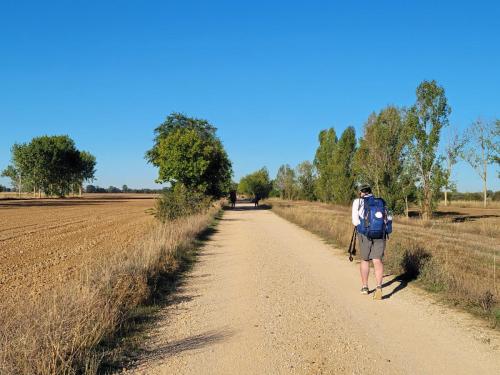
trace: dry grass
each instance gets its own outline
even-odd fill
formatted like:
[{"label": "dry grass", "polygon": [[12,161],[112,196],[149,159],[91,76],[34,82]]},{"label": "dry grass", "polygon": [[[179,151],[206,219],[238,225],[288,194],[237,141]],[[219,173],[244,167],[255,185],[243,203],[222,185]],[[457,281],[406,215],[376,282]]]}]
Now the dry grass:
[{"label": "dry grass", "polygon": [[99,344],[108,340],[118,331],[130,312],[146,300],[156,288],[159,275],[172,275],[178,271],[185,257],[193,248],[195,239],[209,224],[220,207],[213,207],[209,212],[181,219],[156,227],[153,232],[131,251],[120,252],[103,262],[92,264],[80,272],[79,276],[65,285],[61,285],[37,297],[27,297],[16,305],[0,306],[0,374],[72,374],[81,373],[92,374],[97,372],[100,362],[107,354]]},{"label": "dry grass", "polygon": [[19,193],[17,192],[0,192],[0,199],[16,199],[20,198],[22,199],[31,198],[33,197],[33,193],[29,193],[23,192],[19,195]]},{"label": "dry grass", "polygon": [[[438,292],[448,301],[489,318],[496,326],[500,323],[500,212],[490,212],[473,215],[452,212],[432,221],[425,221],[418,219],[396,218],[393,226],[394,232],[389,239],[385,262],[387,268],[394,274],[410,280],[416,280],[418,284],[431,291]],[[281,216],[313,232],[347,250],[352,232],[352,225],[350,221],[350,208],[314,202],[294,202],[274,200],[272,204],[274,211]]]},{"label": "dry grass", "polygon": [[[484,204],[483,201],[460,200],[455,200],[453,201],[449,201],[447,206],[446,207],[467,208],[484,208]],[[489,198],[487,201],[487,209],[500,209],[500,201],[493,201]],[[444,201],[439,202],[439,207],[444,207]]]}]

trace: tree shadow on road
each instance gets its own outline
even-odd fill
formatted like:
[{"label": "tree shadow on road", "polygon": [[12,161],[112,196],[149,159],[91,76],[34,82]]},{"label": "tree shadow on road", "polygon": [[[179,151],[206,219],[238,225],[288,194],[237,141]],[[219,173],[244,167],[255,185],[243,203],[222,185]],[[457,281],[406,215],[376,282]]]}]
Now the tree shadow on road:
[{"label": "tree shadow on road", "polygon": [[272,206],[267,204],[260,204],[260,205],[256,207],[253,205],[236,205],[236,207],[232,208],[226,205],[223,209],[226,211],[246,211],[265,210],[269,210],[273,207]]},{"label": "tree shadow on road", "polygon": [[159,359],[157,358],[165,359],[183,352],[197,349],[220,342],[233,336],[233,332],[227,329],[222,329],[218,330],[213,330],[202,333],[171,342],[156,349],[147,352],[144,356],[145,359],[150,360]]}]

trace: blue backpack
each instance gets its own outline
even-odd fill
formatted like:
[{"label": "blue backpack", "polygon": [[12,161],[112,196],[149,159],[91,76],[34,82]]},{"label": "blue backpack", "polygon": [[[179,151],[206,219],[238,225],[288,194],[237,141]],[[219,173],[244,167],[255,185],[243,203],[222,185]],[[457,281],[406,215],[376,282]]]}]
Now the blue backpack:
[{"label": "blue backpack", "polygon": [[392,233],[392,219],[388,214],[387,208],[385,202],[382,198],[376,198],[372,196],[363,198],[364,215],[360,217],[360,223],[357,228],[358,232],[365,235],[370,239],[385,239],[388,234]]}]

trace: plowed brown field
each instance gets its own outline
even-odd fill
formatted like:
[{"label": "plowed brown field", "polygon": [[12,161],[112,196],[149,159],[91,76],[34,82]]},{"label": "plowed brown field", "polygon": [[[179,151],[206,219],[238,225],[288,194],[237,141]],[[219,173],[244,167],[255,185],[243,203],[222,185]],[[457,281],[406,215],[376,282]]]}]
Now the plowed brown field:
[{"label": "plowed brown field", "polygon": [[101,259],[114,252],[122,251],[135,244],[153,226],[153,217],[146,211],[155,205],[152,197],[125,195],[102,196],[96,195],[78,199],[0,200],[0,301],[25,299],[28,294],[36,294],[74,276],[78,270],[93,261]]}]

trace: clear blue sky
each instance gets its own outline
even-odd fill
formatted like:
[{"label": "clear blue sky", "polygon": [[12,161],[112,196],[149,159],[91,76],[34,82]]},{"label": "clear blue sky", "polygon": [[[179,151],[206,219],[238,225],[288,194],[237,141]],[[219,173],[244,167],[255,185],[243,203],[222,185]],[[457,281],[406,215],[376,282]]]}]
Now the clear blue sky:
[{"label": "clear blue sky", "polygon": [[[14,1],[0,2],[0,169],[9,164],[11,144],[25,142],[38,135],[69,134],[80,148],[91,152],[98,158],[97,185],[106,186],[155,187],[156,170],[144,162],[144,152],[152,146],[153,130],[172,110],[207,119],[214,124],[233,162],[236,179],[265,165],[274,176],[279,165],[313,159],[319,130],[332,126],[340,133],[348,125],[354,125],[359,136],[367,116],[389,104],[412,105],[416,86],[424,79],[435,79],[444,86],[452,109],[451,122],[461,130],[478,116],[488,119],[500,118],[500,5],[494,1],[415,1],[412,6],[405,1],[375,1],[371,0],[314,2],[226,1]],[[479,191],[482,183],[470,167],[460,162],[454,175],[460,191]],[[500,191],[500,183],[492,166],[489,181],[490,188]]]}]

